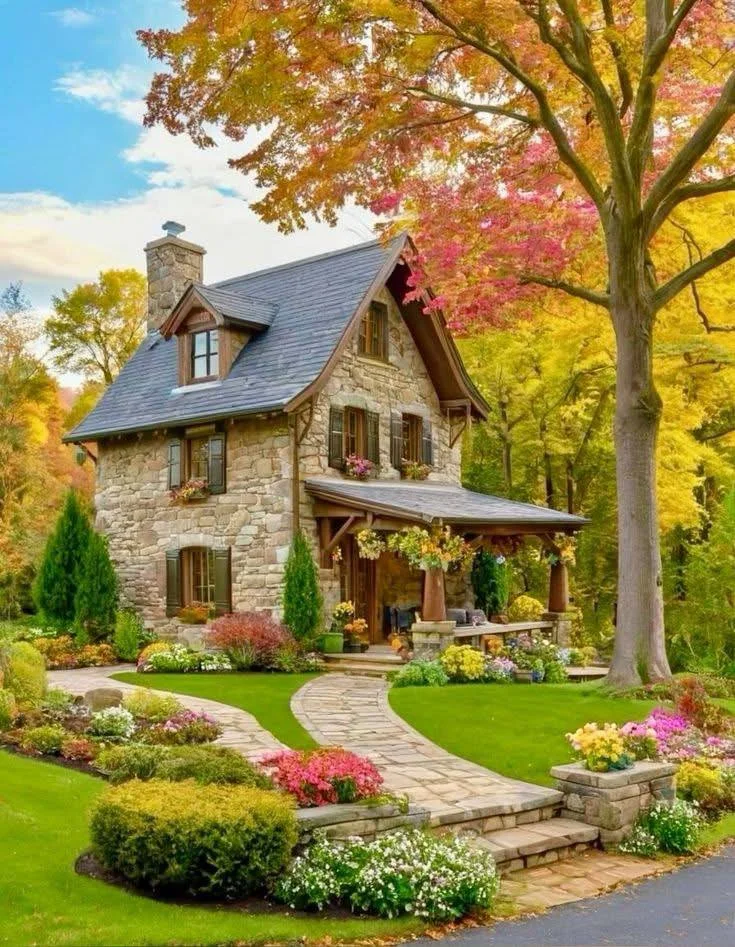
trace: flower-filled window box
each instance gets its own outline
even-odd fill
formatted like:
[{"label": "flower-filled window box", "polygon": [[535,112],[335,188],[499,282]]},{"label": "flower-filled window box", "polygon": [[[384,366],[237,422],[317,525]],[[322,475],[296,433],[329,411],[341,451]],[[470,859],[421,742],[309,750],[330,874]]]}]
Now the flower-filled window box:
[{"label": "flower-filled window box", "polygon": [[344,473],[349,478],[363,481],[369,479],[376,471],[376,464],[369,460],[356,454],[349,454],[344,461]]},{"label": "flower-filled window box", "polygon": [[206,499],[210,494],[208,481],[203,479],[190,479],[180,486],[172,488],[169,492],[173,503],[184,504]]},{"label": "flower-filled window box", "polygon": [[427,479],[431,471],[431,467],[427,464],[416,461],[404,459],[401,462],[401,474],[404,479],[418,481],[423,481]]},{"label": "flower-filled window box", "polygon": [[215,617],[215,610],[213,604],[202,602],[193,602],[189,605],[183,606],[178,612],[177,617],[180,622],[187,624],[206,624],[209,619]]}]

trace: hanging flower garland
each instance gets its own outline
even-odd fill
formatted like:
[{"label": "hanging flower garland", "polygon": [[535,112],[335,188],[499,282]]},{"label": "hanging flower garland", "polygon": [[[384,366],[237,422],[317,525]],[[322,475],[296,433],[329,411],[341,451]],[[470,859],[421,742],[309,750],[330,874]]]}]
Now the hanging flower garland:
[{"label": "hanging flower garland", "polygon": [[558,534],[554,537],[553,546],[548,548],[544,552],[543,557],[550,565],[554,565],[560,562],[573,567],[576,563],[576,537],[572,535]]},{"label": "hanging flower garland", "polygon": [[367,528],[357,532],[357,537],[358,554],[360,558],[371,560],[377,560],[386,549],[386,543],[374,530]]}]

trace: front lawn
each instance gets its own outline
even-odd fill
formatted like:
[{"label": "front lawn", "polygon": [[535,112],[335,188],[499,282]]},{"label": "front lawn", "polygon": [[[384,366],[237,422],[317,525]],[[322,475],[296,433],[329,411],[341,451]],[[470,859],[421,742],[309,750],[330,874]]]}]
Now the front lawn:
[{"label": "front lawn", "polygon": [[428,738],[453,753],[507,776],[545,785],[554,784],[548,772],[553,765],[570,761],[572,753],[564,735],[589,721],[622,723],[628,720],[643,718],[657,702],[609,697],[597,684],[524,685],[462,684],[442,687],[417,687],[391,688],[388,698],[394,711]]},{"label": "front lawn", "polygon": [[316,743],[291,712],[290,701],[292,695],[316,675],[312,673],[302,674],[270,673],[264,672],[179,674],[126,672],[113,675],[115,679],[139,686],[168,691],[218,701],[244,710],[252,714],[262,726],[284,744],[295,749],[309,749],[315,747]]},{"label": "front lawn", "polygon": [[73,867],[77,855],[88,846],[87,812],[94,798],[106,787],[101,780],[56,766],[0,752],[0,848],[4,865],[0,875],[0,903],[2,907],[0,943],[12,945],[147,945],[300,942],[302,938],[357,942],[365,938],[415,932],[423,926],[413,918],[396,921],[291,917],[284,913],[250,914],[224,909],[164,904],[76,874]]}]

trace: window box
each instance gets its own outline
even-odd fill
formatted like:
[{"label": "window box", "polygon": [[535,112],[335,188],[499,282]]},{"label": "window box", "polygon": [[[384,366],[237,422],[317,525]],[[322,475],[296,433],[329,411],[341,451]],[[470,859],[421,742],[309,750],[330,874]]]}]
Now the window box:
[{"label": "window box", "polygon": [[172,502],[184,505],[189,503],[207,499],[210,494],[209,486],[207,481],[198,479],[187,481],[179,487],[172,488],[170,492]]},{"label": "window box", "polygon": [[211,604],[199,602],[194,602],[189,605],[181,608],[176,616],[181,623],[195,625],[206,624],[210,618],[215,616],[214,608]]},{"label": "window box", "polygon": [[431,466],[414,460],[409,460],[403,459],[401,463],[401,474],[403,479],[418,481],[423,481],[427,479],[431,471]]},{"label": "window box", "polygon": [[352,454],[345,458],[344,465],[344,473],[347,478],[358,480],[367,480],[376,475],[378,469],[376,465],[371,461],[358,455]]}]

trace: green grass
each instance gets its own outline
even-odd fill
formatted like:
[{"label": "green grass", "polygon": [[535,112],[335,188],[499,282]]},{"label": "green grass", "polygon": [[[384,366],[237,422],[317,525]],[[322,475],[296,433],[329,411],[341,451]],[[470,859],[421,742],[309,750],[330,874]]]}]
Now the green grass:
[{"label": "green grass", "polygon": [[290,697],[317,674],[288,674],[245,672],[241,673],[173,674],[139,674],[135,672],[115,674],[115,679],[136,685],[214,700],[245,710],[252,714],[262,726],[287,746],[297,749],[311,749],[317,744],[290,711]]},{"label": "green grass", "polygon": [[715,822],[708,824],[705,828],[700,838],[700,848],[708,848],[719,844],[730,839],[735,838],[735,811],[724,815]]},{"label": "green grass", "polygon": [[462,684],[440,688],[422,687],[392,688],[389,692],[390,704],[397,713],[428,738],[453,753],[507,776],[551,786],[550,767],[571,760],[571,752],[565,734],[590,721],[619,723],[644,717],[656,702],[609,697],[598,684],[519,685]]},{"label": "green grass", "polygon": [[88,846],[87,811],[97,795],[105,789],[104,783],[87,775],[0,751],[0,849],[3,867],[0,873],[0,903],[2,907],[0,943],[21,947],[30,945],[147,945],[295,942],[329,937],[353,943],[363,938],[410,933],[423,926],[412,918],[395,921],[291,917],[284,913],[254,914],[203,907],[164,904],[76,874],[73,867],[76,856]]}]

